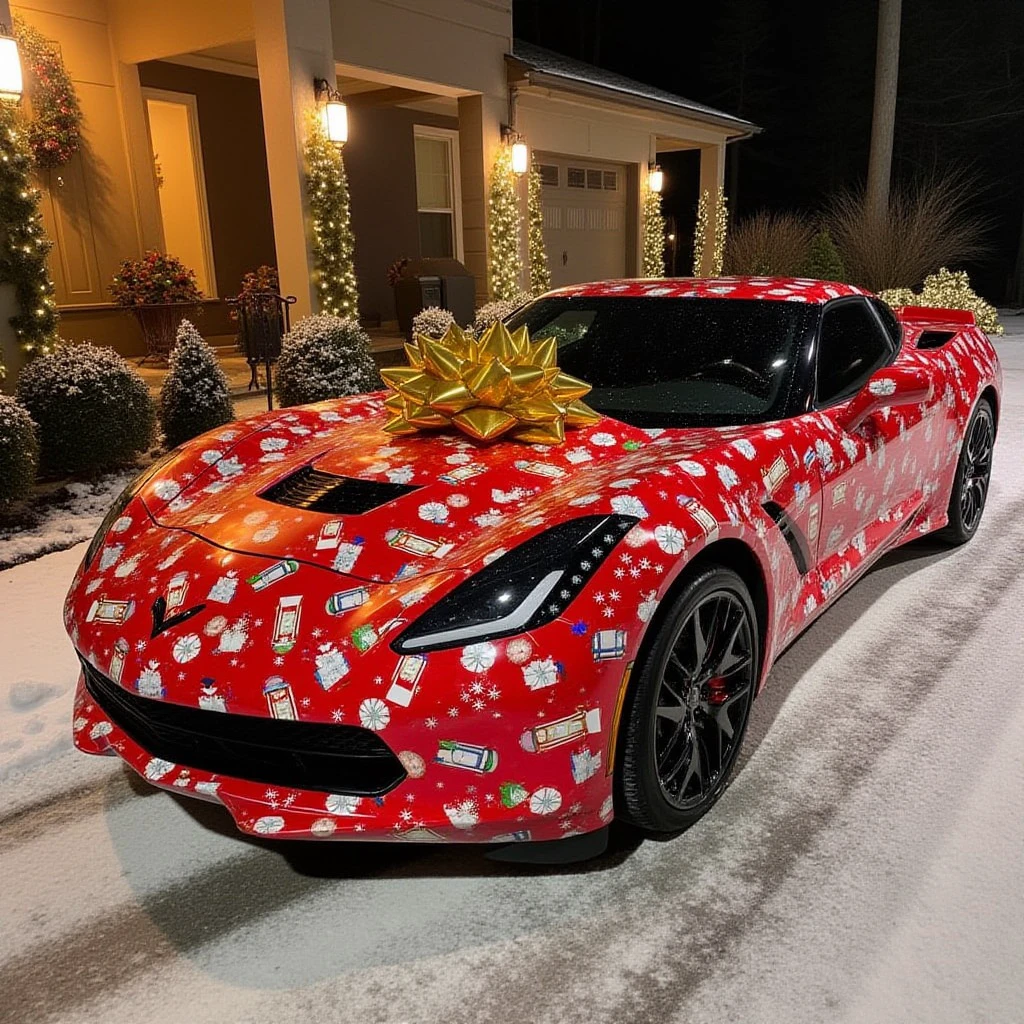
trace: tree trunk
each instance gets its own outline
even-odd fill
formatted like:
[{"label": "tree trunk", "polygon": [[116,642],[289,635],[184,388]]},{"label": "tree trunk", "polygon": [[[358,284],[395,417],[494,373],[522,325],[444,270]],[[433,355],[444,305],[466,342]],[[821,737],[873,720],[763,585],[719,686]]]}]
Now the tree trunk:
[{"label": "tree trunk", "polygon": [[888,210],[898,78],[901,10],[901,0],[879,0],[873,116],[866,193],[866,206],[869,217],[877,221],[884,219]]}]

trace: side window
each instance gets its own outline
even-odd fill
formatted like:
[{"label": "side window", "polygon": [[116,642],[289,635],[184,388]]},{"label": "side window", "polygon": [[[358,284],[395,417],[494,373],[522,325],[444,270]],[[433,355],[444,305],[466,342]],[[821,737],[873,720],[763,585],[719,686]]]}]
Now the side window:
[{"label": "side window", "polygon": [[822,321],[817,361],[817,404],[822,407],[851,396],[876,369],[885,364],[892,354],[893,344],[864,300],[853,300],[836,304],[826,309]]}]

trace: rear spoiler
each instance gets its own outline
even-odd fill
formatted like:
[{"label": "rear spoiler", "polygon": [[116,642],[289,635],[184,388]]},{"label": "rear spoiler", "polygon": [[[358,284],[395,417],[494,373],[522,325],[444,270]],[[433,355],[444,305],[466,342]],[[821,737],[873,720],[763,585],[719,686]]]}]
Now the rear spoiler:
[{"label": "rear spoiler", "polygon": [[910,306],[897,307],[895,312],[898,319],[905,324],[935,327],[939,326],[962,327],[974,326],[976,322],[972,311],[932,307]]}]

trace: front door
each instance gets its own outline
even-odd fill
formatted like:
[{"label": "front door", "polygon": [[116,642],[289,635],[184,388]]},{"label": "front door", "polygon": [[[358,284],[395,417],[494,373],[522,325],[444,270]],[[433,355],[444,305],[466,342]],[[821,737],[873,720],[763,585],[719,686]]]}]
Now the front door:
[{"label": "front door", "polygon": [[538,153],[536,157],[542,180],[543,231],[553,287],[590,281],[624,277],[626,273],[626,171],[625,166]]}]

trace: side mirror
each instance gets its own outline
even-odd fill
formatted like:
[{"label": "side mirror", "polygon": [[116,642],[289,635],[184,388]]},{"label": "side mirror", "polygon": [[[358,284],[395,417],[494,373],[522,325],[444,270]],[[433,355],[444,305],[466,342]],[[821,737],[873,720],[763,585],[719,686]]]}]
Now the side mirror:
[{"label": "side mirror", "polygon": [[843,417],[843,426],[847,432],[854,432],[873,414],[885,408],[919,404],[928,400],[931,396],[933,386],[931,376],[924,368],[915,366],[890,366],[877,371],[850,401]]}]

